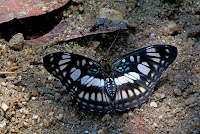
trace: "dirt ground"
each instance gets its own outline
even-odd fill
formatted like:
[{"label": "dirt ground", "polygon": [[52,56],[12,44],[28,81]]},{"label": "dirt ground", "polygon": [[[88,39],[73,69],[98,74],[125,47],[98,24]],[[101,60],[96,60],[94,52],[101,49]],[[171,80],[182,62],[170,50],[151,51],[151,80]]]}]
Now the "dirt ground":
[{"label": "dirt ground", "polygon": [[[200,49],[200,2],[197,0],[178,0],[174,1],[168,0],[158,0],[152,1],[138,0],[134,1],[130,0],[101,1],[97,0],[74,0],[63,13],[63,20],[67,21],[69,25],[65,32],[74,34],[82,32],[83,33],[91,30],[91,26],[93,21],[102,7],[114,9],[122,13],[124,20],[128,21],[130,28],[121,31],[117,40],[109,52],[111,56],[110,60],[113,61],[123,55],[133,51],[139,48],[157,44],[169,44],[178,47],[178,55],[174,63],[170,65],[156,85],[154,93],[147,102],[138,107],[121,113],[117,112],[106,114],[96,113],[85,110],[72,103],[70,96],[59,80],[55,78],[46,71],[42,64],[42,58],[46,55],[55,52],[71,52],[86,56],[98,61],[103,57],[117,33],[103,34],[90,36],[75,40],[53,44],[32,46],[25,44],[18,44],[18,46],[11,46],[10,42],[0,39],[0,133],[23,133],[27,134],[38,133],[59,133],[96,134],[119,133],[124,134],[128,133],[141,134],[149,133],[196,134],[200,133]],[[15,72],[13,73],[4,73],[6,72]]]}]

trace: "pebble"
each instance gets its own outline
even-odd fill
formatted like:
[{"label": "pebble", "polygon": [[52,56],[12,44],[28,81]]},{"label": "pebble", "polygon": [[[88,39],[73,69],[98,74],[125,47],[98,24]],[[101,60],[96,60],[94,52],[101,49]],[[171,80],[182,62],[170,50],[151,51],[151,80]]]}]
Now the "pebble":
[{"label": "pebble", "polygon": [[181,89],[177,88],[174,89],[174,94],[178,96],[182,95],[182,93]]},{"label": "pebble", "polygon": [[1,104],[1,108],[5,111],[4,112],[8,110],[9,106],[5,103],[4,102]]},{"label": "pebble", "polygon": [[24,43],[24,38],[22,33],[18,33],[16,34],[10,39],[9,43],[9,47],[15,50],[19,50],[23,48],[25,41]]},{"label": "pebble", "polygon": [[50,122],[46,119],[43,119],[43,122],[45,127],[49,127],[50,126]]},{"label": "pebble", "polygon": [[105,114],[103,118],[102,117],[102,122],[109,121],[107,120],[111,120],[111,116],[109,114]]},{"label": "pebble", "polygon": [[63,118],[63,114],[59,114],[59,115],[55,117],[59,120],[61,120]]},{"label": "pebble", "polygon": [[158,126],[154,121],[153,126],[155,128],[159,127]]},{"label": "pebble", "polygon": [[152,107],[158,107],[156,102],[151,102],[150,105]]},{"label": "pebble", "polygon": [[26,114],[26,115],[30,112],[24,108],[22,108],[18,111],[20,111],[20,113]]},{"label": "pebble", "polygon": [[34,114],[32,118],[33,119],[38,119],[38,115],[36,115]]},{"label": "pebble", "polygon": [[129,117],[134,117],[134,113],[131,111],[128,112]]},{"label": "pebble", "polygon": [[192,95],[191,97],[190,95],[190,97],[186,99],[185,104],[188,105],[193,104],[197,99],[197,97]]},{"label": "pebble", "polygon": [[4,112],[1,108],[0,111],[0,123],[4,118]]},{"label": "pebble", "polygon": [[97,134],[98,133],[99,134],[105,134],[105,133],[102,129],[98,130]]},{"label": "pebble", "polygon": [[123,115],[123,119],[128,119],[129,116],[128,113],[124,113]]},{"label": "pebble", "polygon": [[99,11],[98,18],[107,18],[113,21],[114,22],[118,23],[122,21],[123,21],[123,17],[122,13],[121,13],[118,11],[113,9],[105,8],[101,8]]},{"label": "pebble", "polygon": [[82,0],[72,0],[73,2],[78,3],[82,3],[84,1]]},{"label": "pebble", "polygon": [[163,29],[164,35],[171,35],[178,30],[178,27],[176,23],[172,21],[168,22],[168,24],[166,26],[165,25]]}]

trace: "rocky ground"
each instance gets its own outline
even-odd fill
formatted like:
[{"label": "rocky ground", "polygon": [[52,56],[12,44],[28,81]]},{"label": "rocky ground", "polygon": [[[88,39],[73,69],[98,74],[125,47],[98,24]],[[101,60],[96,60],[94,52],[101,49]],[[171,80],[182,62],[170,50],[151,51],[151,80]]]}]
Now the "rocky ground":
[{"label": "rocky ground", "polygon": [[[122,13],[123,19],[128,21],[130,28],[121,31],[117,40],[109,53],[112,55],[110,60],[113,61],[123,55],[139,48],[157,44],[169,44],[178,47],[178,55],[175,61],[163,74],[156,86],[153,94],[149,100],[140,106],[125,112],[121,113],[116,112],[107,114],[94,113],[83,109],[77,106],[72,104],[70,96],[62,85],[59,80],[50,75],[45,69],[42,64],[42,58],[47,54],[60,51],[71,52],[86,56],[98,61],[103,57],[115,37],[116,33],[96,35],[86,37],[68,42],[44,45],[32,46],[23,43],[23,34],[17,34],[9,42],[1,38],[0,43],[0,133],[88,133],[92,134],[119,133],[123,134],[128,133],[170,133],[185,134],[192,133],[196,134],[200,132],[200,49],[200,2],[197,0],[179,0],[173,1],[167,0],[145,1],[141,0],[135,1],[128,0],[104,1],[93,0],[89,1],[74,0],[63,13],[63,18],[70,24],[65,33],[83,33],[91,30],[91,26],[93,21],[99,12],[100,8],[105,7],[110,9],[114,9]],[[17,45],[13,45],[13,42],[17,42]]]}]

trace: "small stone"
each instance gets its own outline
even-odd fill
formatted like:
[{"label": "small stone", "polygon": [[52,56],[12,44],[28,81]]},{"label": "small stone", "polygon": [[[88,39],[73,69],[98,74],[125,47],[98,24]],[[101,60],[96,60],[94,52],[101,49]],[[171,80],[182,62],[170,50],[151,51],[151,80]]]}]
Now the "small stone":
[{"label": "small stone", "polygon": [[78,3],[82,3],[84,1],[82,0],[72,0],[73,2]]},{"label": "small stone", "polygon": [[4,112],[1,108],[0,111],[0,123],[4,118]]},{"label": "small stone", "polygon": [[4,112],[8,110],[8,108],[9,108],[7,104],[3,102],[1,106],[1,107],[4,111]]},{"label": "small stone", "polygon": [[34,114],[32,118],[33,119],[37,119],[38,117],[39,116]]},{"label": "small stone", "polygon": [[200,68],[198,67],[196,67],[194,68],[196,73],[199,73],[200,72]]},{"label": "small stone", "polygon": [[95,49],[100,45],[100,42],[98,41],[90,41],[89,44],[90,48]]},{"label": "small stone", "polygon": [[9,44],[10,48],[15,49],[13,50],[18,50],[22,49],[23,46],[25,42],[24,43],[24,38],[22,33],[18,33],[16,34],[10,39]]},{"label": "small stone", "polygon": [[150,105],[152,107],[158,107],[156,102],[151,102]]},{"label": "small stone", "polygon": [[24,108],[22,108],[18,111],[20,111],[20,113],[26,114],[26,115],[30,112]]},{"label": "small stone", "polygon": [[102,122],[107,122],[105,121],[111,120],[111,116],[109,114],[105,114],[103,118],[102,117]]},{"label": "small stone", "polygon": [[46,127],[46,128],[50,126],[50,122],[46,119],[43,119],[44,126]]},{"label": "small stone", "polygon": [[105,133],[102,129],[98,130],[97,134],[98,133],[99,134],[105,134]]},{"label": "small stone", "polygon": [[181,89],[177,88],[174,89],[174,94],[178,96],[182,95],[182,93]]},{"label": "small stone", "polygon": [[154,121],[153,126],[155,128],[159,127],[158,126]]},{"label": "small stone", "polygon": [[134,117],[134,113],[131,111],[128,112],[129,117]]},{"label": "small stone", "polygon": [[23,126],[27,128],[29,126],[27,122],[23,122]]},{"label": "small stone", "polygon": [[124,119],[127,119],[129,117],[128,113],[124,113],[123,116]]},{"label": "small stone", "polygon": [[172,21],[168,22],[168,24],[166,26],[165,25],[163,29],[164,35],[171,35],[178,30],[178,27],[176,23]]},{"label": "small stone", "polygon": [[56,118],[59,120],[61,120],[63,118],[63,114],[59,114]]},{"label": "small stone", "polygon": [[122,13],[121,13],[118,11],[113,9],[105,8],[101,8],[99,11],[98,18],[106,18],[112,20],[114,22],[118,23],[124,20],[123,19]]},{"label": "small stone", "polygon": [[197,97],[195,96],[190,96],[190,97],[186,99],[185,104],[188,105],[193,104],[197,99]]},{"label": "small stone", "polygon": [[54,112],[51,112],[47,115],[49,116],[53,116],[54,114]]}]

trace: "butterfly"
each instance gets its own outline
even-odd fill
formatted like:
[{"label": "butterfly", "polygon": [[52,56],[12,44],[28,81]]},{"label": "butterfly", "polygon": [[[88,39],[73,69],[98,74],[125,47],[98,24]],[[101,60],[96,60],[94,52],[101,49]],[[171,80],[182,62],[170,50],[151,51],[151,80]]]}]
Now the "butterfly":
[{"label": "butterfly", "polygon": [[177,48],[173,46],[169,45],[155,45],[146,47],[127,54],[121,57],[112,63],[106,60],[98,62],[89,58],[77,54],[62,52],[53,53],[48,55],[43,58],[43,64],[47,71],[60,80],[67,89],[71,95],[72,100],[78,105],[88,110],[93,111],[99,112],[108,113],[112,111],[124,111],[128,109],[136,107],[140,105],[144,102],[148,100],[152,93],[156,84],[160,77],[163,71],[176,59],[177,55]]}]

